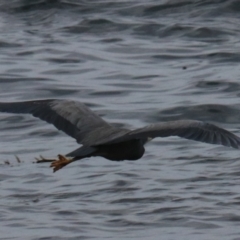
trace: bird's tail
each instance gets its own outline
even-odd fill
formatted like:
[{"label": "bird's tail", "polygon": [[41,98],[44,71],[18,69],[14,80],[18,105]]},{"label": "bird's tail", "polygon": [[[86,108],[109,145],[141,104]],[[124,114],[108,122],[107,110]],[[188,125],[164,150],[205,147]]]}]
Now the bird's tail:
[{"label": "bird's tail", "polygon": [[87,146],[83,146],[65,155],[68,157],[73,157],[74,160],[77,160],[83,158],[92,156],[97,150],[96,148]]}]

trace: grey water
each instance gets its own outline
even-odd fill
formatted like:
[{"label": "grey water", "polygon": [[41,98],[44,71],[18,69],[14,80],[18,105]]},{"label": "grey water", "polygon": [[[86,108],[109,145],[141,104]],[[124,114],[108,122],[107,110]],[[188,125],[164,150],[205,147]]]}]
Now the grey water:
[{"label": "grey water", "polygon": [[[239,0],[148,0],[116,1],[106,0],[90,1],[80,0],[0,0],[0,101],[17,101],[52,98],[71,99],[84,102],[106,120],[119,126],[134,129],[154,122],[182,119],[193,119],[211,122],[240,135],[240,6]],[[50,125],[28,115],[1,114],[0,119],[0,239],[48,240],[53,239],[156,239],[169,240],[201,239],[240,240],[240,152],[234,149],[175,138],[156,139],[147,145],[144,157],[137,161],[112,162],[99,157],[78,161],[53,174],[49,164],[35,164],[35,156],[56,157],[58,153],[65,154],[78,147],[75,141]],[[15,155],[21,160],[16,162]]]}]

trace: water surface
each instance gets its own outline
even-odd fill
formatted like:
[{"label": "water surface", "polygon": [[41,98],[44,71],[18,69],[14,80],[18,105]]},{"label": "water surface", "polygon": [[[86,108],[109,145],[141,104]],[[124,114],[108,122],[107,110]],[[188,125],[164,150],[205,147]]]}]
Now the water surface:
[{"label": "water surface", "polygon": [[[240,90],[239,77],[240,47],[239,18],[240,6],[238,0],[222,1],[172,1],[128,1],[34,0],[18,0],[9,2],[5,0],[0,2],[0,101],[20,101],[34,99],[56,98],[77,100],[85,103],[105,119],[122,127],[134,128],[161,121],[184,119],[193,119],[212,122],[240,135],[240,107],[239,102]],[[76,162],[54,174],[47,164],[34,164],[34,158],[40,155],[51,157],[69,152],[78,147],[76,142],[52,126],[30,116],[26,115],[0,114],[1,159],[0,164],[0,225],[1,239],[45,240],[50,239],[150,239],[203,239],[239,239],[240,203],[240,172],[239,151],[233,149],[175,138],[157,139],[147,145],[144,157],[136,162],[112,162],[99,157]],[[19,156],[21,163],[16,161],[14,155]]]}]

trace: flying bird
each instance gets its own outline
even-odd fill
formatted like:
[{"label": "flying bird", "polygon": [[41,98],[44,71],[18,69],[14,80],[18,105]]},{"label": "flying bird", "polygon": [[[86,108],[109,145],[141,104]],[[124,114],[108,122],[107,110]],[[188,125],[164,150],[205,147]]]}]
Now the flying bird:
[{"label": "flying bird", "polygon": [[71,163],[78,160],[95,156],[100,156],[112,161],[137,160],[141,158],[145,151],[144,145],[147,141],[157,137],[162,137],[177,136],[188,139],[207,143],[223,145],[229,147],[240,149],[240,138],[232,133],[226,130],[209,123],[193,120],[182,120],[157,123],[133,130],[122,128],[118,128],[113,126],[104,120],[82,103],[68,100],[46,99],[48,100],[38,100],[19,102],[0,102],[0,112],[26,114],[30,114],[52,124],[58,129],[64,132],[70,136],[76,139],[77,143],[82,145],[82,146],[64,156],[59,154],[57,159],[46,159],[44,158],[38,159],[38,162],[50,162],[54,172]]}]

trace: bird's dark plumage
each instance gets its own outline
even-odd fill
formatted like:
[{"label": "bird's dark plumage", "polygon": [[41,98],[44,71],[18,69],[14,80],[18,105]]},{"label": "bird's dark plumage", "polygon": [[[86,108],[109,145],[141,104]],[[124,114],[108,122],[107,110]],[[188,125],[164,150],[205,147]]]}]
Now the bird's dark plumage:
[{"label": "bird's dark plumage", "polygon": [[[73,101],[49,99],[50,100],[39,100],[33,101],[0,103],[0,112],[30,114],[54,125],[57,129],[61,130],[70,136],[76,139],[77,142],[83,146],[65,155],[73,158],[64,164],[63,156],[60,156],[58,161],[55,161],[52,165],[57,170],[71,162],[87,157],[96,156],[101,156],[111,160],[119,161],[122,160],[136,160],[142,157],[144,153],[144,145],[149,138],[176,136],[188,139],[214,144],[218,144],[239,149],[240,147],[240,138],[232,133],[228,131],[211,124],[193,120],[182,120],[158,123],[134,130],[117,128],[112,126],[101,118],[82,103]],[[62,164],[59,163],[61,159]]]}]

